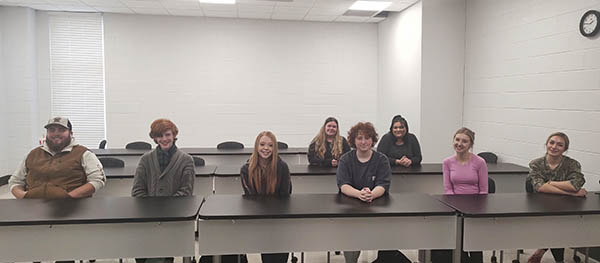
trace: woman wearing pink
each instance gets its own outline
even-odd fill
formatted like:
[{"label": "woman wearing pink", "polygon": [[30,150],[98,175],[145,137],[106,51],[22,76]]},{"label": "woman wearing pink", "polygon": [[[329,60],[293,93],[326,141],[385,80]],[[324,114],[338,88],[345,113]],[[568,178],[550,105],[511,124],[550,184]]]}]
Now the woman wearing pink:
[{"label": "woman wearing pink", "polygon": [[[453,139],[453,147],[456,154],[443,160],[443,181],[446,195],[463,194],[488,194],[488,170],[485,160],[478,156],[470,152],[474,143],[475,136],[474,132],[467,128],[463,127],[456,132]],[[452,250],[434,250],[432,253],[432,263],[451,262],[452,254]],[[461,263],[483,263],[483,255],[481,251],[472,251],[467,253],[463,251],[462,254]]]},{"label": "woman wearing pink", "polygon": [[454,136],[453,145],[456,154],[443,160],[443,177],[445,194],[488,194],[488,171],[486,163],[484,159],[470,152],[474,142],[474,132],[467,128],[463,127],[456,132]]}]

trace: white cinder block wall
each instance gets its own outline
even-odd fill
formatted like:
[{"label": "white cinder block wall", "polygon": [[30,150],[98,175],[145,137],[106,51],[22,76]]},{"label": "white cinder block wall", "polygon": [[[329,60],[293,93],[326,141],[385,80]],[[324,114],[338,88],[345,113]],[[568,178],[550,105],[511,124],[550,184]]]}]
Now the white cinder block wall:
[{"label": "white cinder block wall", "polygon": [[545,153],[544,143],[548,135],[555,131],[564,131],[570,136],[571,144],[568,154],[581,162],[587,180],[586,187],[593,190],[600,190],[598,183],[600,172],[600,68],[600,38],[589,39],[580,35],[578,27],[581,16],[589,9],[600,10],[600,2],[592,0],[562,1],[558,0],[548,1],[493,1],[469,0],[467,6],[464,124],[476,131],[476,151],[491,151],[497,153],[500,161],[527,165],[529,161]]},{"label": "white cinder block wall", "polygon": [[393,116],[400,114],[406,118],[409,125],[409,131],[420,138],[421,116],[421,52],[422,40],[421,32],[422,4],[419,2],[399,13],[392,13],[383,21],[378,24],[379,36],[378,46],[379,56],[379,79],[377,113],[377,130],[380,137],[387,133]]},{"label": "white cinder block wall", "polygon": [[165,117],[172,119],[180,128],[180,146],[214,146],[224,140],[237,140],[251,147],[259,131],[268,130],[274,131],[279,140],[287,142],[291,146],[307,146],[328,115],[339,117],[342,135],[357,121],[376,121],[377,86],[377,24],[330,23],[154,16],[104,14],[105,43],[106,97],[108,146],[118,148],[133,140],[151,140],[148,136],[150,123],[156,118]]},{"label": "white cinder block wall", "polygon": [[37,141],[41,134],[38,126],[36,66],[35,12],[30,8],[7,7],[0,7],[0,32],[1,38],[0,51],[1,76],[0,83],[0,94],[1,98],[0,114],[4,129],[2,136],[4,148],[10,150],[0,154],[0,175],[9,174],[13,172],[15,168],[29,150],[38,143]]}]

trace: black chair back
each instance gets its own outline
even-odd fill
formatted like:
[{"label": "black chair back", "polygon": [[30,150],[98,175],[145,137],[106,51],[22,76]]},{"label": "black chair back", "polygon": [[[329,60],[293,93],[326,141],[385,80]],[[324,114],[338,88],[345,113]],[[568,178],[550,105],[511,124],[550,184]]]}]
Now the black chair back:
[{"label": "black chair back", "polygon": [[492,178],[488,177],[488,193],[490,193],[491,194],[496,192],[496,187],[495,182]]},{"label": "black chair back", "polygon": [[205,166],[205,160],[203,158],[195,156],[192,156],[194,161],[194,165],[197,166]]},{"label": "black chair back", "polygon": [[288,149],[288,145],[287,143],[278,141],[277,143],[278,145],[278,149]]},{"label": "black chair back", "polygon": [[124,161],[120,159],[112,157],[100,157],[99,159],[103,166],[104,167],[117,168],[124,167]]},{"label": "black chair back", "polygon": [[497,163],[497,159],[498,159],[497,155],[491,152],[480,152],[482,153],[477,154],[487,162],[485,163]]},{"label": "black chair back", "polygon": [[140,141],[135,141],[137,142],[132,142],[127,144],[125,148],[128,149],[149,150],[153,149],[152,148],[152,145],[146,142]]},{"label": "black chair back", "polygon": [[106,140],[102,140],[99,145],[99,149],[105,149],[106,147],[107,142]]},{"label": "black chair back", "polygon": [[234,141],[227,141],[220,143],[217,145],[217,149],[244,149],[244,145],[242,143]]},{"label": "black chair back", "polygon": [[8,181],[11,175],[4,175],[6,176],[1,176],[0,179],[0,186],[2,186],[8,184]]},{"label": "black chair back", "polygon": [[527,193],[533,193],[534,191],[533,186],[530,179],[526,179],[525,182],[525,189]]}]

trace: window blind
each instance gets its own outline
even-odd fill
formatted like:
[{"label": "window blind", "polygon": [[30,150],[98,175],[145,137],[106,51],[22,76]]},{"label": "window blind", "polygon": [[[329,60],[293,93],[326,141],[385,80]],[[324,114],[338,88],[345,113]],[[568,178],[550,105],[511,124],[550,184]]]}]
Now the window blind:
[{"label": "window blind", "polygon": [[49,20],[50,40],[51,102],[52,116],[64,116],[69,118],[73,125],[73,133],[77,142],[89,148],[97,148],[100,141],[106,138],[104,72],[103,23],[101,14],[67,13],[49,13]]}]

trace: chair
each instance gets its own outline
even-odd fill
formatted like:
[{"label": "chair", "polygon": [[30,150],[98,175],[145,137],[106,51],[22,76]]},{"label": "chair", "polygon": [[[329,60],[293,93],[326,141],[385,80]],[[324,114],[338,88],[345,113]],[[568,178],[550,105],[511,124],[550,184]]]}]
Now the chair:
[{"label": "chair", "polygon": [[194,161],[194,165],[197,166],[205,166],[205,160],[203,158],[195,156],[192,156]]},{"label": "chair", "polygon": [[98,159],[102,163],[103,167],[119,168],[124,167],[124,161],[120,159],[112,157],[102,157]]},{"label": "chair", "polygon": [[107,142],[106,140],[102,140],[99,145],[99,149],[105,149],[106,147]]},{"label": "chair", "polygon": [[278,141],[277,143],[278,145],[278,149],[288,149],[288,145],[287,143]]},{"label": "chair", "polygon": [[226,142],[222,142],[217,145],[217,149],[244,149],[244,145],[242,143],[234,141],[224,141]]},{"label": "chair", "polygon": [[[488,194],[492,194],[496,192],[496,187],[495,182],[492,178],[488,177]],[[496,256],[496,252],[494,249],[492,252],[491,262],[494,263],[498,262]],[[500,262],[503,262],[503,252],[501,249],[500,254]]]},{"label": "chair", "polygon": [[151,144],[141,141],[136,141],[134,142],[128,143],[125,148],[128,149],[147,150],[151,150],[152,148]]},{"label": "chair", "polygon": [[[532,180],[526,179],[525,184],[525,189],[527,193],[534,193],[534,191],[533,186],[531,181]],[[519,263],[520,261],[520,254],[524,253],[522,249],[518,249],[520,250],[517,250],[516,259],[512,261],[514,262],[512,263]],[[574,262],[581,262],[581,258],[578,256],[577,255],[577,249],[574,249],[574,251],[573,258]],[[585,256],[586,258],[585,262],[587,262],[587,258],[589,254],[589,248],[584,248],[585,252]]]},{"label": "chair", "polygon": [[477,154],[487,162],[485,163],[497,163],[497,159],[498,159],[497,155],[491,152],[482,152]]},{"label": "chair", "polygon": [[0,179],[0,186],[2,186],[8,183],[8,181],[11,175],[4,175],[6,176],[1,176]]}]

